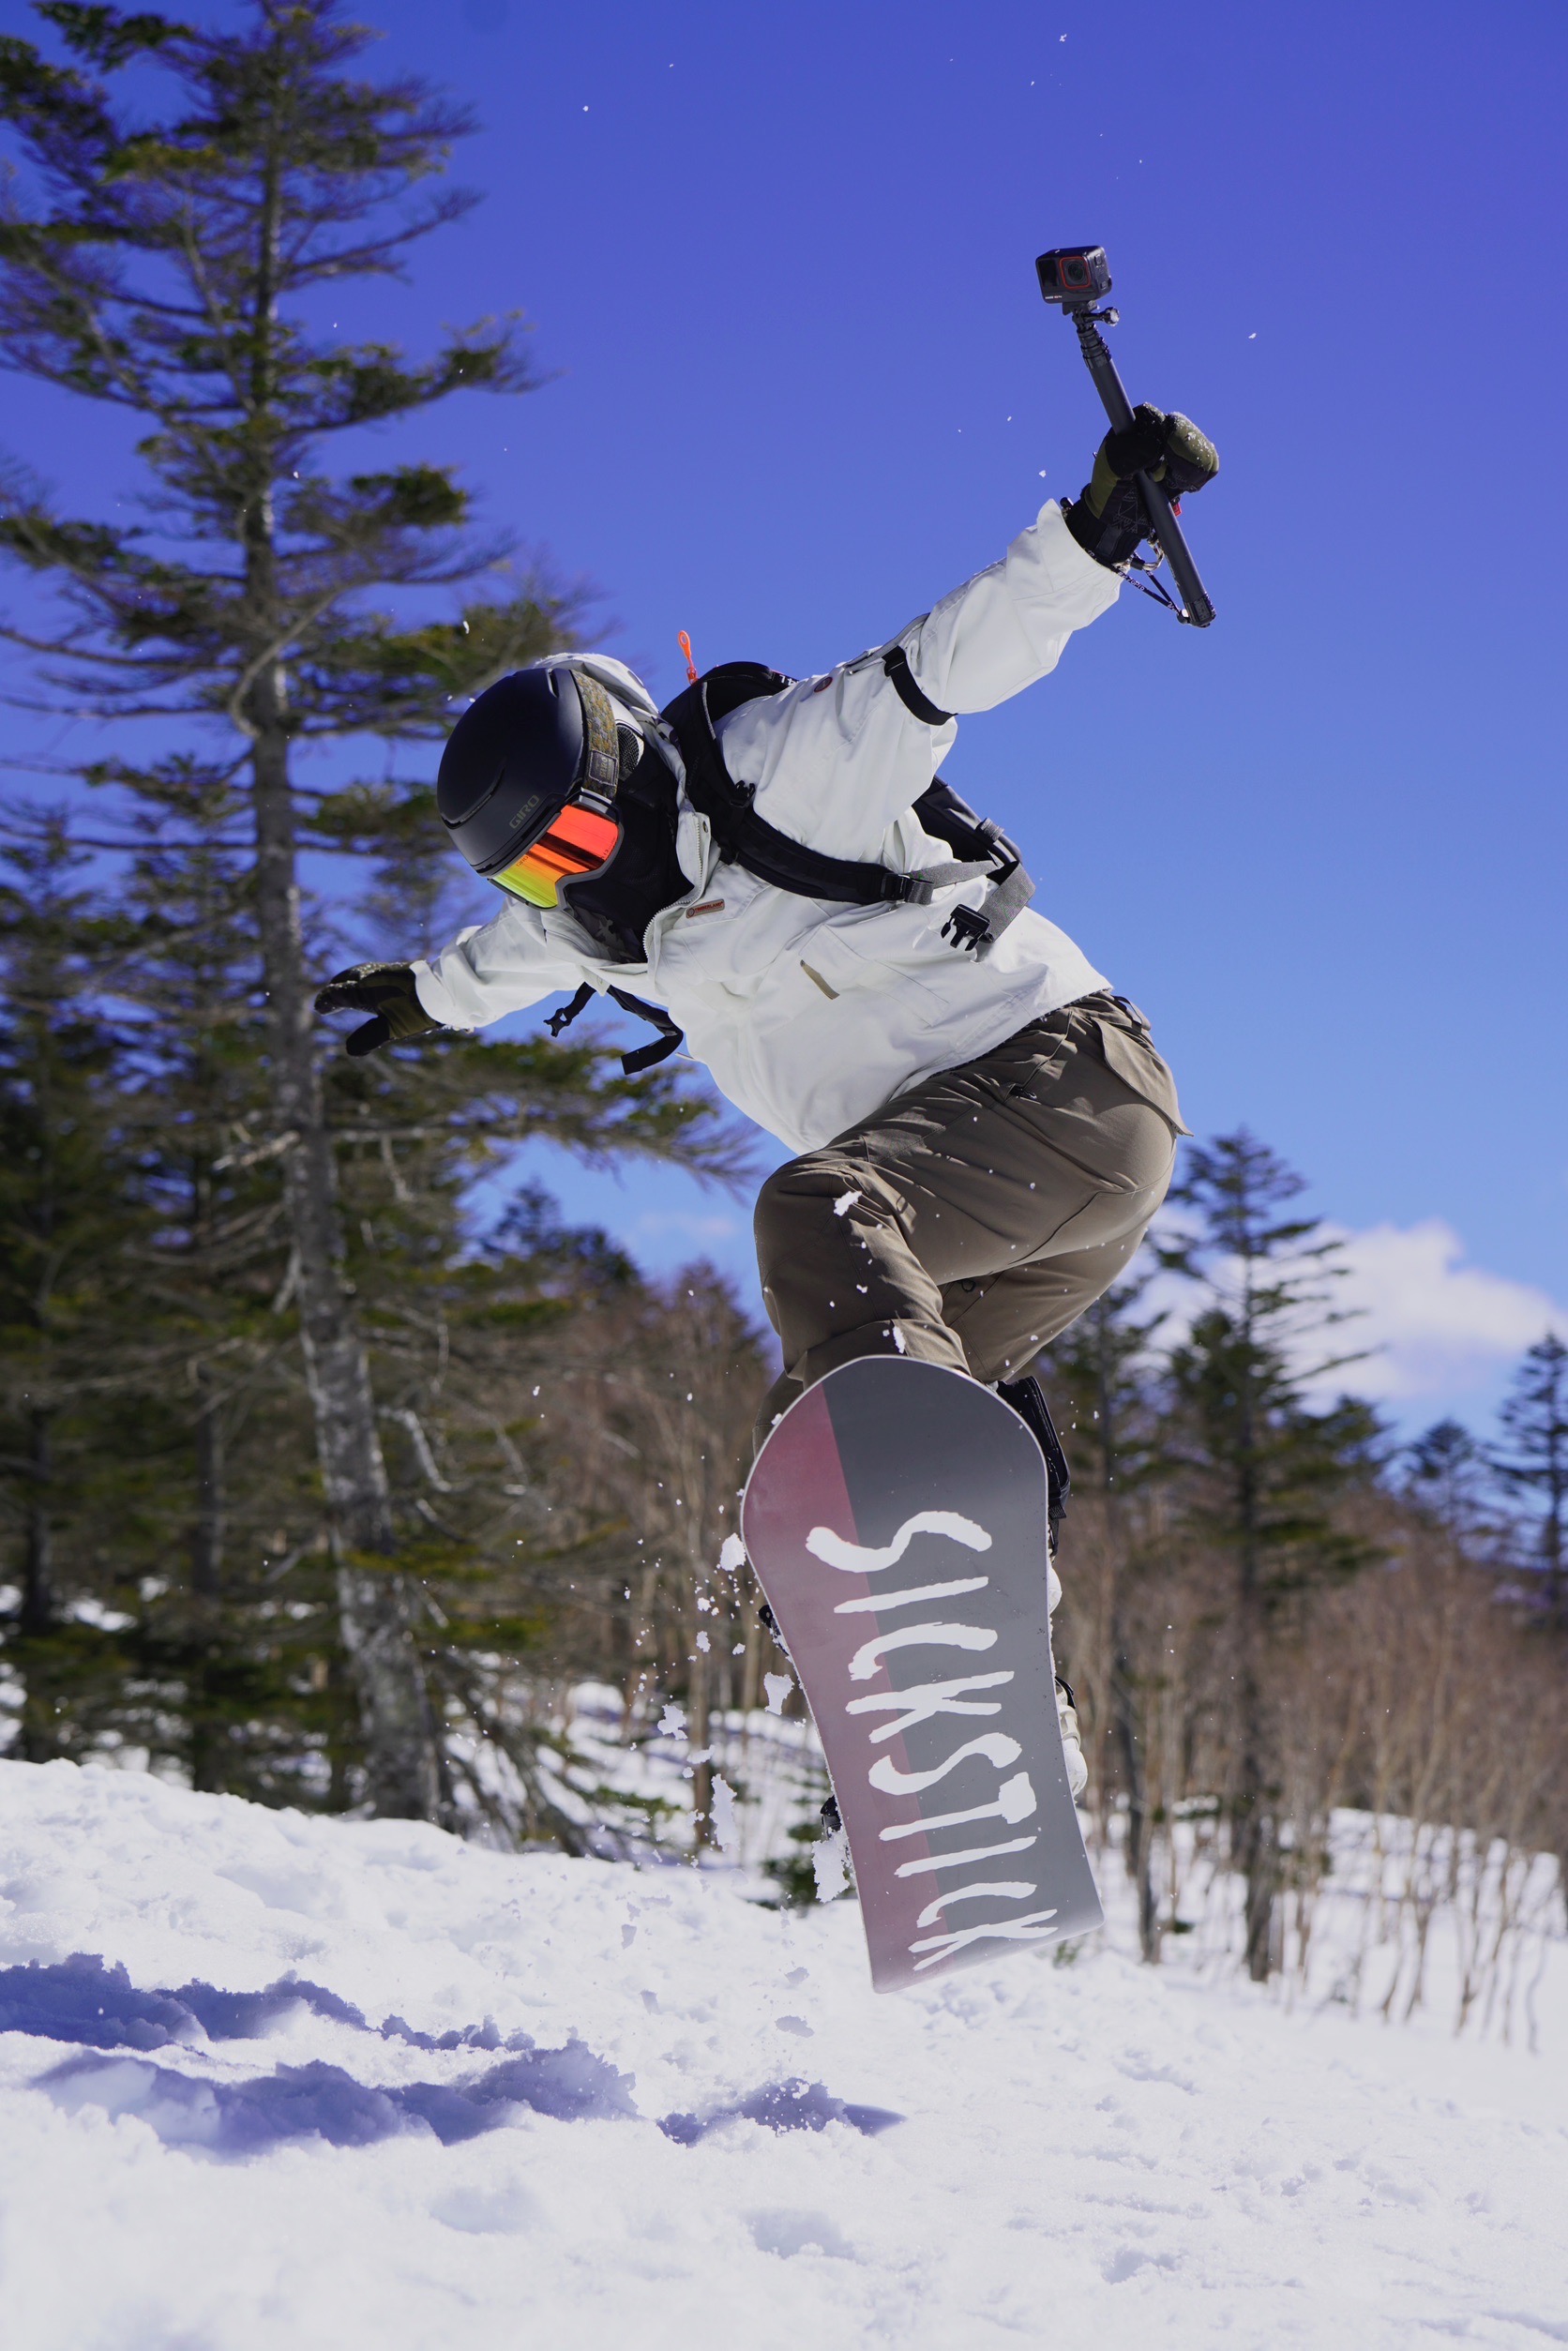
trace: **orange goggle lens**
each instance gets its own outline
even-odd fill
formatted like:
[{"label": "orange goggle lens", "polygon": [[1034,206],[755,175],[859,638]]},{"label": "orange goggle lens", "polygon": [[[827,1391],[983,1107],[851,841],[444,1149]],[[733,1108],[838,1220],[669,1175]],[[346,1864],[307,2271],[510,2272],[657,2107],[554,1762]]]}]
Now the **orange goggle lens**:
[{"label": "orange goggle lens", "polygon": [[512,865],[490,878],[501,887],[539,908],[553,908],[559,903],[559,885],[596,871],[607,864],[620,841],[620,827],[616,819],[570,804],[558,812],[544,834]]}]

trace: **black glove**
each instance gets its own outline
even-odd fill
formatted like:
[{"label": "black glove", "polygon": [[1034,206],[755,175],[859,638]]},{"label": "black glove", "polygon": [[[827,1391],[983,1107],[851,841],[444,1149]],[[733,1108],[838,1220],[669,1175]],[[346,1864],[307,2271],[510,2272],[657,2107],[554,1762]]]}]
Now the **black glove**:
[{"label": "black glove", "polygon": [[1129,426],[1108,433],[1096,455],[1092,477],[1078,501],[1065,504],[1063,515],[1078,545],[1109,568],[1127,562],[1149,533],[1149,522],[1133,475],[1143,471],[1163,486],[1173,504],[1203,488],[1219,471],[1219,457],[1212,443],[1184,416],[1140,403]]},{"label": "black glove", "polygon": [[364,1011],[375,1016],[348,1035],[345,1047],[351,1057],[363,1057],[393,1041],[404,1042],[442,1027],[420,1004],[411,966],[390,963],[364,963],[340,972],[320,989],[315,999],[315,1011],[324,1014],[341,1010]]}]

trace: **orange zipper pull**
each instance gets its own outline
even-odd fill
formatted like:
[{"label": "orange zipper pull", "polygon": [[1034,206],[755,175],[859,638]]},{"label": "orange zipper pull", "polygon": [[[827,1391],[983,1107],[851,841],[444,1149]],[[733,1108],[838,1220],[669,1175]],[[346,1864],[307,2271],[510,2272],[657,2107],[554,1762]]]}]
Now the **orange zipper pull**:
[{"label": "orange zipper pull", "polygon": [[688,682],[694,684],[698,681],[699,672],[695,664],[690,638],[686,631],[683,630],[678,633],[678,642],[686,660],[686,674]]}]

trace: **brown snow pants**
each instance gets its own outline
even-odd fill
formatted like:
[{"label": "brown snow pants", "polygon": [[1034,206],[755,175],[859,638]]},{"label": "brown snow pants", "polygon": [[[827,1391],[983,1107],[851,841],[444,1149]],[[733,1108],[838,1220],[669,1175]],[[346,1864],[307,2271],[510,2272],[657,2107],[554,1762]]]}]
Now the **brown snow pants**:
[{"label": "brown snow pants", "polygon": [[982,1381],[1021,1378],[1037,1354],[1109,1287],[1133,1256],[1169,1183],[1182,1122],[1173,1080],[1135,1005],[1096,993],[1033,1023],[982,1057],[921,1082],[830,1142],[780,1168],[764,1183],[756,1206],[755,1232],[764,1301],[781,1342],[785,1368],[758,1416],[758,1443],[796,1395],[842,1362],[889,1351],[967,1372]]}]

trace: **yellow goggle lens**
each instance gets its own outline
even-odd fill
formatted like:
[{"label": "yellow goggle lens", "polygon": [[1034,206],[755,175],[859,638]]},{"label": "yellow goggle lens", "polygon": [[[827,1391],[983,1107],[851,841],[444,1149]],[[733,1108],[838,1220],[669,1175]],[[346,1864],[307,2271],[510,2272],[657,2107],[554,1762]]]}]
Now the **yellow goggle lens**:
[{"label": "yellow goggle lens", "polygon": [[564,882],[578,879],[605,866],[620,841],[620,826],[614,819],[580,806],[568,806],[558,812],[544,834],[515,863],[491,878],[498,885],[538,908],[554,908],[559,902],[559,888]]}]

